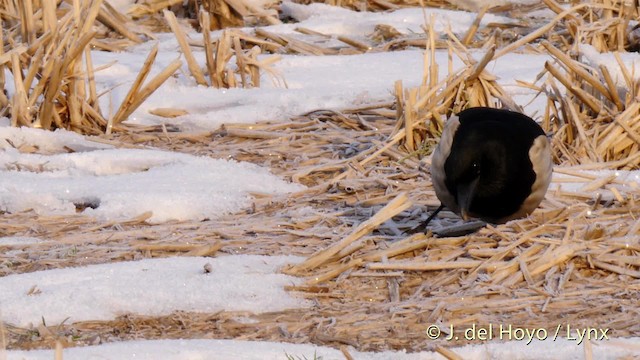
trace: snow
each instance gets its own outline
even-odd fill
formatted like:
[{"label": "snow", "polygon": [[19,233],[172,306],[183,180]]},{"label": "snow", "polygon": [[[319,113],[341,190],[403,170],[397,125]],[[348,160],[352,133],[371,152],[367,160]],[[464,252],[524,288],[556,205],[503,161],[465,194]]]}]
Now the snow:
[{"label": "snow", "polygon": [[202,220],[238,211],[252,204],[248,192],[271,194],[279,194],[304,189],[301,185],[288,183],[270,173],[267,169],[248,163],[149,149],[115,149],[84,140],[78,135],[63,131],[53,133],[32,129],[21,129],[0,128],[0,138],[10,139],[11,142],[59,151],[65,146],[76,149],[80,152],[43,154],[22,153],[11,146],[0,153],[0,210],[15,212],[31,209],[41,214],[75,214],[77,204],[90,204],[95,207],[84,210],[85,214],[106,220],[126,220],[147,212],[153,213],[148,221],[154,223],[176,220]]},{"label": "snow", "polygon": [[[308,301],[292,297],[283,287],[300,283],[301,279],[276,273],[285,264],[298,262],[303,259],[296,257],[280,256],[234,255],[213,258],[181,257],[143,260],[72,268],[58,269],[11,275],[0,278],[0,305],[4,321],[17,326],[26,327],[35,326],[44,320],[49,326],[63,322],[70,323],[87,320],[111,320],[120,315],[131,313],[156,316],[167,315],[175,311],[214,312],[225,310],[257,313],[304,307],[309,305]],[[205,274],[204,265],[210,263],[210,272]]]},{"label": "snow", "polygon": [[[594,198],[599,197],[604,201],[615,200],[615,196],[611,189],[614,188],[623,196],[631,196],[640,189],[640,170],[631,171],[621,170],[600,170],[596,171],[580,170],[575,170],[570,167],[565,167],[564,169],[578,173],[583,176],[590,176],[595,180],[590,180],[584,177],[578,177],[557,172],[553,173],[553,180],[549,187],[549,192],[560,190],[567,192],[582,193],[586,192],[593,195]],[[590,189],[590,181],[596,181],[610,177],[611,181],[602,189],[594,190]]]},{"label": "snow", "polygon": [[[162,359],[167,360],[222,359],[263,360],[284,360],[288,355],[296,359],[314,359],[331,360],[342,360],[346,358],[340,350],[327,347],[302,344],[229,340],[155,340],[151,341],[132,341],[85,347],[64,349],[64,360],[123,360],[127,359],[146,360]],[[555,359],[580,360],[585,358],[585,345],[577,345],[571,340],[557,339],[559,340],[534,341],[527,346],[526,341],[494,342],[478,345],[460,347],[450,349],[463,358],[470,360],[493,359],[513,359],[522,360]],[[594,359],[616,359],[640,354],[640,344],[629,339],[591,342]],[[433,352],[410,353],[391,351],[377,353],[369,352],[360,352],[350,348],[349,352],[356,360],[441,360],[442,356]],[[53,350],[37,350],[33,351],[9,351],[7,360],[48,360],[53,358]]]},{"label": "snow", "polygon": [[65,152],[72,151],[79,152],[112,148],[112,146],[88,140],[83,136],[76,133],[60,129],[51,132],[28,128],[19,128],[9,127],[8,119],[4,118],[0,118],[3,122],[0,128],[0,139],[5,140],[0,142],[0,149],[20,148],[22,146],[36,147],[41,152],[48,153]]},{"label": "snow", "polygon": [[[384,53],[370,53],[346,56],[309,56],[283,55],[281,60],[275,64],[274,68],[286,82],[287,88],[274,84],[267,78],[262,80],[263,86],[259,89],[214,89],[171,80],[153,94],[130,118],[130,123],[153,124],[167,122],[167,120],[147,113],[149,109],[164,107],[188,109],[189,114],[169,121],[169,123],[188,129],[215,129],[225,122],[240,123],[253,123],[259,121],[282,119],[317,109],[336,109],[352,107],[359,104],[393,100],[393,87],[396,80],[402,80],[405,87],[416,87],[422,82],[423,54],[418,49]],[[525,96],[522,105],[535,95],[534,91],[515,86],[514,76],[521,80],[533,82],[549,57],[544,55],[530,55],[508,54],[488,64],[487,69],[497,76],[500,84]],[[144,54],[137,54],[138,61],[132,61],[126,74],[109,74],[106,70],[95,75],[110,84],[116,81],[133,81],[144,59]],[[440,80],[447,76],[447,51],[437,51],[436,59],[440,65]],[[113,102],[119,104],[127,93],[124,86],[113,94]],[[462,62],[456,58],[454,62],[454,72],[462,68]],[[94,61],[98,64],[107,61],[96,53]],[[484,53],[474,50],[473,56],[479,60]],[[543,108],[539,105],[531,110],[542,113]],[[101,107],[109,108],[105,102]]]},{"label": "snow", "polygon": [[[274,79],[268,74],[262,74],[261,89],[219,89],[197,86],[190,76],[170,79],[128,118],[130,123],[153,125],[167,122],[185,129],[215,129],[225,122],[241,123],[285,119],[295,115],[318,109],[341,109],[360,104],[392,100],[395,80],[402,80],[405,87],[418,86],[422,80],[423,64],[423,51],[410,50],[381,53],[370,53],[346,56],[317,56],[281,55],[282,59],[274,64],[273,68],[278,75],[278,79]],[[374,30],[375,25],[384,24],[393,26],[403,33],[423,33],[422,27],[433,15],[435,30],[440,32],[449,26],[454,33],[465,32],[476,17],[474,13],[436,9],[410,8],[381,13],[353,11],[317,3],[303,5],[286,2],[281,5],[285,13],[302,20],[298,23],[266,26],[265,31],[296,37],[302,36],[293,29],[302,27],[332,35],[331,39],[318,39],[322,46],[337,45],[346,46],[334,38],[343,35],[362,40]],[[120,54],[94,51],[92,55],[95,66],[117,63],[96,73],[100,91],[112,89],[109,95],[101,98],[101,108],[115,112],[138,73],[154,42],[147,42]],[[489,64],[487,68],[499,78],[499,83],[511,89],[516,89],[514,76],[521,80],[532,82],[550,57],[541,55],[508,54]],[[179,47],[173,34],[158,34],[160,52],[149,78],[157,73],[178,57]],[[151,108],[174,107],[188,110],[188,115],[169,120],[147,113]],[[439,75],[442,80],[447,76],[448,51],[439,49],[436,54],[440,69]],[[524,105],[535,95],[534,91],[517,86],[518,99]],[[510,23],[510,19],[486,13],[482,23]],[[196,51],[193,55],[203,67],[205,60],[203,51]],[[543,102],[538,102],[529,112],[542,113]],[[191,31],[187,34],[194,40],[202,39],[201,34]],[[462,62],[454,57],[454,72],[462,67]],[[480,59],[484,52],[474,51],[474,57]],[[182,73],[189,74],[186,64],[183,64]],[[219,36],[220,32],[213,32],[212,36]]]},{"label": "snow", "polygon": [[533,4],[537,2],[536,0],[497,0],[493,1],[481,0],[449,0],[448,2],[455,5],[459,8],[471,11],[478,12],[482,9],[486,7],[490,8],[503,5],[510,4],[523,4],[521,5]]},{"label": "snow", "polygon": [[108,0],[107,2],[117,10],[125,15],[129,9],[135,2],[135,0]]},{"label": "snow", "polygon": [[610,52],[606,53],[601,53],[592,46],[585,44],[581,44],[579,48],[580,53],[583,57],[583,62],[596,69],[601,65],[606,67],[617,86],[621,88],[626,88],[625,77],[621,68],[616,59],[616,55],[620,58],[621,62],[631,76],[632,79],[637,80],[640,76],[638,69],[640,69],[640,58],[637,53],[632,52],[626,53],[619,52],[617,53]]},{"label": "snow", "polygon": [[39,238],[31,237],[27,237],[18,236],[14,237],[0,237],[0,246],[13,247],[19,247],[33,244],[37,244],[42,243],[48,241]]},{"label": "snow", "polygon": [[[383,24],[393,26],[402,34],[423,33],[422,27],[433,18],[435,20],[433,25],[436,32],[444,32],[448,27],[454,34],[464,34],[476,17],[476,13],[429,8],[422,9],[418,8],[408,8],[385,12],[358,12],[351,10],[319,3],[313,3],[309,5],[298,4],[291,2],[283,2],[282,7],[283,15],[291,17],[299,22],[292,25],[287,24],[269,27],[267,30],[282,34],[294,34],[294,28],[303,27],[329,35],[345,35],[357,37],[362,37],[372,33],[376,25]],[[513,21],[506,17],[486,13],[481,22],[481,26],[490,23],[512,23]]]}]

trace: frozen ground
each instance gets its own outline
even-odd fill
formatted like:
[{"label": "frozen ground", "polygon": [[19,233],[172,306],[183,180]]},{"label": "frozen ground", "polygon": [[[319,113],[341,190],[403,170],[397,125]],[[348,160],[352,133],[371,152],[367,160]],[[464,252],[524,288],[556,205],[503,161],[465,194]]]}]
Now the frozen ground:
[{"label": "frozen ground", "polygon": [[89,205],[85,213],[106,220],[120,220],[127,219],[152,211],[150,222],[156,223],[171,220],[202,220],[237,211],[250,204],[249,192],[271,194],[285,193],[303,189],[301,185],[288,183],[274,176],[267,169],[248,163],[148,149],[117,149],[84,140],[81,136],[63,131],[48,133],[33,129],[14,129],[5,127],[0,129],[0,136],[18,147],[32,146],[55,151],[60,145],[59,141],[68,141],[67,147],[76,151],[72,153],[29,154],[4,144],[5,149],[0,155],[0,167],[6,170],[0,178],[0,209],[12,212],[32,209],[42,214],[72,214],[76,212],[76,205]]},{"label": "frozen ground", "polygon": [[[249,205],[252,193],[280,194],[304,189],[301,185],[288,183],[255,165],[148,149],[140,150],[118,149],[63,131],[51,133],[34,130],[8,128],[6,120],[0,130],[4,151],[0,152],[0,211],[17,211],[32,209],[43,215],[75,213],[76,204],[95,205],[85,211],[102,219],[125,219],[152,211],[151,222],[174,220],[200,220],[238,211]],[[278,274],[278,268],[288,262],[297,262],[295,257],[236,256],[214,258],[180,258],[145,260],[6,276],[0,279],[0,317],[11,325],[26,326],[44,320],[49,324],[70,321],[110,319],[127,312],[152,315],[166,314],[176,310],[200,311],[245,310],[255,313],[308,306],[308,302],[295,298],[283,290],[284,286],[296,283],[297,279]],[[196,86],[185,69],[179,77],[164,84],[130,119],[131,123],[154,124],[166,122],[188,129],[214,129],[226,122],[250,123],[263,120],[278,120],[316,109],[338,109],[365,103],[391,100],[394,81],[402,79],[406,87],[418,85],[422,78],[423,56],[420,50],[346,56],[304,56],[286,55],[274,67],[285,82],[271,82],[266,74],[260,89],[215,89]],[[168,340],[127,342],[64,350],[64,359],[286,359],[285,354],[312,359],[315,352],[325,360],[345,358],[338,350],[310,345],[224,340]],[[285,12],[301,22],[296,25],[333,35],[366,36],[379,23],[392,25],[404,33],[420,32],[426,16],[421,9],[407,9],[384,13],[360,13],[318,4],[306,6],[284,3]],[[452,349],[466,359],[510,358],[517,359],[559,358],[582,359],[592,350],[595,359],[612,359],[631,354],[640,355],[640,339],[617,339],[584,345],[568,340],[526,343],[522,341],[495,342]],[[114,65],[98,73],[97,79],[102,90],[114,89],[109,95],[102,98],[102,109],[117,108],[153,44],[145,43],[123,53],[92,52],[95,66],[117,61]],[[508,54],[487,66],[522,106],[532,98],[533,91],[516,86],[516,80],[531,82],[544,66],[547,56]],[[435,17],[438,32],[450,24],[454,32],[464,32],[476,16],[471,13],[429,10],[426,15]],[[356,359],[437,359],[441,356],[431,352],[408,354],[391,352],[363,353],[350,350]],[[173,35],[158,35],[161,43],[156,72],[178,57],[178,47]],[[53,359],[52,351],[0,351],[0,359]],[[169,120],[150,115],[147,110],[160,107],[174,107],[189,110],[189,115]],[[33,238],[1,238],[0,245],[19,246],[12,252],[28,251],[28,244],[48,240]],[[293,35],[293,25],[278,25],[267,28],[272,32]],[[447,53],[437,52],[441,76],[446,76]],[[585,55],[596,64],[609,59],[586,48]],[[529,115],[541,114],[542,103],[537,101],[524,108]],[[486,15],[484,22],[510,22],[507,18]],[[629,55],[624,62],[637,62],[637,55]],[[211,273],[204,273],[205,263],[211,263]],[[196,53],[197,59],[204,64],[203,53]],[[118,7],[125,8],[128,1],[119,1]],[[40,155],[26,150],[36,147]]]},{"label": "frozen ground", "polygon": [[214,312],[224,310],[234,311],[265,312],[309,306],[310,302],[294,298],[283,290],[283,286],[301,283],[301,279],[276,273],[284,264],[298,262],[300,258],[277,256],[236,255],[211,258],[183,257],[151,259],[74,268],[59,269],[12,275],[0,278],[3,320],[15,325],[27,328],[43,322],[54,324],[92,320],[113,320],[116,316],[128,313],[156,316],[168,315],[175,311],[189,311]]},{"label": "frozen ground", "polygon": [[[160,341],[135,341],[69,349],[64,352],[64,360],[138,360],[231,359],[254,360],[287,360],[287,355],[297,359],[343,360],[345,357],[340,350],[312,345],[263,342],[254,342],[227,340],[164,340]],[[590,353],[593,359],[614,359],[640,352],[640,345],[632,339],[624,339],[607,342],[592,343],[587,346],[577,346],[572,341],[562,340],[540,342],[535,340],[527,346],[526,341],[492,342],[484,345],[468,346],[452,349],[465,360],[502,359],[533,360],[544,359],[557,359],[576,360],[583,359]],[[445,359],[442,355],[431,352],[411,353],[398,352],[364,353],[349,348],[348,352],[357,360],[438,360]],[[53,351],[11,351],[6,360],[53,360]]]},{"label": "frozen ground", "polygon": [[[147,110],[162,107],[174,107],[187,110],[190,114],[168,121],[184,128],[215,129],[224,122],[243,123],[281,119],[318,109],[333,109],[346,108],[365,103],[391,100],[395,80],[402,80],[405,87],[418,86],[422,80],[423,54],[418,50],[401,51],[344,56],[318,56],[282,55],[282,59],[273,66],[279,76],[275,79],[264,73],[260,89],[215,89],[196,86],[192,78],[171,79],[150,97],[132,116],[130,123],[157,124],[167,120],[151,114]],[[375,24],[392,25],[404,34],[421,33],[426,18],[435,20],[435,30],[441,32],[449,25],[454,33],[462,35],[475,18],[476,14],[436,9],[406,9],[383,13],[356,12],[322,4],[300,5],[284,2],[284,12],[301,21],[297,23],[269,26],[264,29],[273,33],[300,36],[293,28],[302,27],[334,36],[347,35],[356,39],[363,39],[374,31]],[[102,98],[101,107],[115,111],[138,73],[153,43],[144,43],[123,54],[100,52],[92,54],[96,67],[118,61],[111,67],[95,74],[104,89],[113,89],[110,95]],[[515,79],[532,82],[543,67],[548,56],[508,54],[486,67],[500,78],[500,84],[517,94],[522,105],[527,104],[534,93],[530,90],[516,86]],[[154,70],[158,72],[176,58],[179,47],[172,33],[159,35],[160,51]],[[447,76],[447,51],[437,51],[441,79]],[[487,14],[482,23],[509,23],[511,19]],[[544,103],[540,102],[532,105],[530,113],[540,112]],[[196,51],[195,56],[201,64],[205,63],[204,54]],[[454,72],[462,66],[462,62],[454,57]],[[188,34],[194,40],[201,39],[201,35],[193,31]],[[334,40],[324,40],[323,46],[340,42]],[[480,58],[484,53],[475,51],[474,56]],[[188,73],[186,64],[182,72]]]}]

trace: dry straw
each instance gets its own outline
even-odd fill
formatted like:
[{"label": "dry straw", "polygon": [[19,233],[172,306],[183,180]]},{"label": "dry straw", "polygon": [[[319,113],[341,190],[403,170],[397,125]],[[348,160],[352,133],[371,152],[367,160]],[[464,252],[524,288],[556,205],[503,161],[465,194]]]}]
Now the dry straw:
[{"label": "dry straw", "polygon": [[[277,73],[271,66],[281,59],[279,55],[258,58],[262,53],[262,49],[256,44],[264,42],[247,35],[239,30],[224,30],[218,39],[212,40],[208,29],[212,20],[211,16],[208,12],[201,10],[198,18],[203,34],[203,41],[202,46],[204,47],[206,63],[205,69],[209,76],[209,82],[205,76],[205,72],[196,61],[185,33],[178,22],[173,12],[165,10],[164,15],[166,20],[177,39],[188,66],[190,72],[197,84],[219,88],[228,88],[241,87],[245,88],[260,87],[261,71],[267,72],[274,80],[278,81]],[[230,62],[235,59],[235,68]]]},{"label": "dry straw", "polygon": [[602,51],[623,51],[631,47],[629,43],[629,24],[639,16],[638,7],[635,1],[615,0],[593,0],[575,7],[568,13],[554,0],[544,0],[545,4],[553,11],[559,14],[565,14],[564,20],[560,25],[564,28],[550,35],[549,39],[563,45],[568,46],[575,44],[589,44]]},{"label": "dry straw", "polygon": [[273,25],[282,23],[278,17],[278,12],[274,9],[275,2],[265,2],[258,4],[254,2],[245,0],[190,0],[186,1],[180,0],[148,0],[133,5],[129,10],[128,14],[135,19],[142,19],[155,16],[160,12],[168,9],[173,12],[181,18],[193,20],[197,25],[200,10],[205,12],[209,15],[210,20],[206,27],[200,25],[201,29],[206,30],[215,30],[236,27],[263,25]]},{"label": "dry straw", "polygon": [[[54,7],[51,2],[33,2],[29,0],[16,3],[6,0],[4,4],[6,11],[4,21],[9,24],[19,18],[20,26],[3,32],[3,44],[13,44],[13,49],[2,55],[0,66],[3,74],[5,68],[11,72],[15,90],[10,99],[2,97],[0,101],[8,103],[12,125],[51,129],[62,128],[90,134],[109,132],[118,125],[178,68],[179,64],[173,63],[137,94],[137,82],[115,117],[107,119],[99,107],[93,65],[90,48],[100,43],[96,25],[101,23],[135,42],[141,41],[136,34],[128,30],[126,18],[101,1],[69,1]],[[139,77],[144,78],[150,69],[151,64],[145,64]],[[3,88],[7,85],[2,77]],[[34,4],[40,5],[35,9]]]},{"label": "dry straw", "polygon": [[[537,78],[545,80],[542,85],[524,84],[545,94],[547,98],[547,107],[541,119],[546,131],[553,135],[554,161],[559,164],[580,165],[584,168],[597,169],[604,168],[631,169],[639,167],[640,159],[636,155],[640,141],[638,120],[640,107],[636,99],[638,84],[632,75],[633,71],[625,66],[616,53],[637,45],[631,42],[629,22],[637,16],[637,9],[627,1],[601,0],[579,4],[570,9],[564,9],[553,0],[544,0],[545,4],[558,15],[550,22],[511,45],[497,52],[498,56],[509,52],[548,33],[545,41],[540,42],[540,50],[550,55],[553,60],[546,63],[543,71]],[[583,44],[592,46],[599,52],[613,52],[616,58],[616,65],[595,67],[585,64],[580,54]],[[616,84],[609,70],[616,67],[622,75],[623,84]]]},{"label": "dry straw", "polygon": [[[392,312],[391,318],[407,316],[418,309],[432,315],[422,321],[432,322],[445,319],[455,324],[487,323],[496,318],[478,314],[488,310],[509,314],[509,322],[544,325],[523,312],[541,314],[566,309],[582,315],[579,297],[587,294],[581,283],[599,282],[605,279],[630,281],[637,296],[640,271],[635,256],[640,247],[638,240],[639,225],[634,215],[638,211],[633,189],[639,186],[631,180],[615,185],[616,175],[585,177],[559,167],[558,171],[584,182],[579,191],[564,191],[561,184],[547,195],[548,200],[529,218],[496,227],[490,226],[469,237],[435,238],[429,235],[400,236],[400,240],[386,242],[371,235],[368,242],[362,231],[371,221],[378,226],[393,219],[397,213],[382,209],[342,238],[323,248],[286,272],[307,277],[309,291],[316,294],[317,286],[324,284],[337,295],[341,291],[371,292],[369,301],[390,302],[389,307],[380,307]],[[553,145],[557,162],[564,164],[590,164],[592,168],[637,168],[639,105],[635,102],[637,83],[630,77],[631,71],[623,68],[629,93],[620,95],[605,68],[592,69],[574,59],[559,47],[571,45],[575,39],[552,33],[548,41],[540,43],[540,47],[555,59],[544,67],[549,74],[547,95],[553,110],[546,113],[542,120],[555,133]],[[496,83],[496,78],[484,69],[495,58],[538,41],[556,26],[589,16],[598,21],[609,20],[608,16],[594,17],[595,10],[607,9],[611,4],[582,4],[568,10],[556,9],[560,13],[551,23],[510,46],[498,50],[491,38],[484,46],[485,56],[478,61],[473,60],[464,44],[470,42],[472,34],[461,41],[449,33],[450,59],[454,54],[465,62],[463,69],[442,80],[438,79],[438,65],[434,60],[435,39],[431,29],[427,28],[423,87],[405,90],[400,82],[396,83],[396,125],[386,143],[380,144],[372,161],[355,171],[347,170],[332,180],[342,182],[358,173],[367,173],[372,165],[384,163],[383,158],[392,158],[396,145],[402,144],[401,150],[411,152],[441,129],[443,119],[450,114],[471,106],[503,106],[517,111],[517,106]],[[627,303],[630,299],[612,294],[613,289],[601,286],[592,294]],[[371,336],[384,334],[367,328],[354,318],[350,325]],[[311,175],[310,171],[299,171],[299,180]],[[606,202],[593,192],[613,197]],[[329,167],[316,166],[313,171],[329,171]],[[382,288],[389,291],[374,292],[373,283]],[[428,289],[428,298],[422,297],[422,289]],[[472,313],[476,317],[463,319]]]},{"label": "dry straw", "polygon": [[621,87],[614,82],[608,68],[602,65],[596,68],[586,65],[547,42],[542,44],[555,61],[545,63],[545,71],[549,74],[542,89],[548,96],[548,106],[543,119],[546,130],[554,134],[553,138],[556,162],[574,165],[584,165],[593,169],[602,168],[635,169],[640,163],[640,159],[636,156],[640,142],[640,103],[635,95],[639,83],[631,75],[631,71],[619,60],[615,66],[619,67],[624,77],[625,86]]},{"label": "dry straw", "polygon": [[[452,324],[462,330],[474,324],[508,324],[553,330],[560,318],[576,327],[603,325],[620,337],[635,335],[640,329],[636,320],[638,313],[640,230],[637,195],[631,187],[633,181],[557,167],[564,177],[557,178],[543,205],[528,218],[497,226],[489,226],[467,236],[436,237],[429,234],[402,234],[423,220],[431,207],[438,204],[428,174],[419,169],[414,158],[401,161],[407,154],[395,141],[405,132],[396,132],[396,112],[389,103],[334,112],[320,111],[279,123],[229,124],[218,131],[199,134],[150,132],[117,133],[110,138],[115,145],[146,146],[272,165],[273,172],[286,179],[294,176],[309,188],[289,196],[256,196],[255,205],[244,211],[203,222],[187,222],[147,225],[148,214],[127,222],[98,223],[86,216],[46,216],[28,212],[2,215],[1,227],[6,235],[30,235],[36,225],[40,236],[53,241],[21,246],[2,246],[10,250],[28,249],[30,256],[16,257],[13,251],[0,251],[0,261],[11,261],[12,267],[0,267],[0,275],[146,257],[237,254],[289,254],[310,258],[299,272],[308,282],[287,288],[297,296],[313,299],[316,307],[255,315],[235,312],[198,313],[178,312],[165,316],[124,315],[112,321],[94,321],[48,326],[52,334],[75,334],[72,346],[89,345],[98,337],[111,340],[203,337],[215,325],[217,337],[314,343],[337,347],[348,344],[360,350],[405,349],[415,351],[467,343],[425,339],[425,324]],[[34,331],[7,326],[9,348],[52,347],[54,338],[34,335]],[[623,201],[605,196],[610,187],[618,188]],[[445,210],[442,223],[457,223],[456,218]],[[599,200],[592,189],[597,187],[604,196]]]},{"label": "dry straw", "polygon": [[314,1],[312,0],[299,0],[298,3],[308,4],[314,2],[324,3],[329,5],[343,7],[359,11],[381,11],[394,10],[406,7],[419,7],[442,8],[461,8],[457,1],[431,0],[321,0]]},{"label": "dry straw", "polygon": [[[449,51],[448,65],[449,75],[440,81],[439,76],[440,64],[437,63],[435,52],[436,47],[435,32],[433,28],[434,19],[431,19],[427,28],[426,49],[424,59],[424,65],[422,86],[411,89],[403,89],[401,83],[396,83],[396,98],[398,121],[398,129],[404,129],[403,146],[411,153],[417,151],[420,144],[427,154],[442,130],[444,120],[453,113],[457,113],[469,107],[481,106],[502,107],[514,110],[520,110],[516,104],[497,82],[497,78],[486,70],[488,63],[493,60],[496,53],[496,47],[493,38],[488,41],[484,49],[485,54],[478,62],[472,57],[467,47],[452,33],[448,33],[449,38],[447,42]],[[453,71],[453,55],[463,61],[464,65],[461,70]],[[467,43],[476,31],[473,24],[465,37]]]},{"label": "dry straw", "polygon": [[158,52],[158,47],[156,44],[152,49],[144,63],[142,68],[117,111],[110,121],[107,129],[107,133],[111,132],[113,126],[117,125],[128,118],[133,112],[137,108],[165,81],[182,66],[182,62],[176,59],[171,63],[144,86],[143,84],[152,67]]}]

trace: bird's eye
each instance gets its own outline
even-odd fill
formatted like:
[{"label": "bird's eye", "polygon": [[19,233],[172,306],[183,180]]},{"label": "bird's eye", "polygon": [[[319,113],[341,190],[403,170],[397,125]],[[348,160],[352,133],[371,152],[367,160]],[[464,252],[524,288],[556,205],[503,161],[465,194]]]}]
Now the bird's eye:
[{"label": "bird's eye", "polygon": [[479,175],[480,173],[480,166],[477,162],[473,162],[472,165],[472,170],[474,174]]}]

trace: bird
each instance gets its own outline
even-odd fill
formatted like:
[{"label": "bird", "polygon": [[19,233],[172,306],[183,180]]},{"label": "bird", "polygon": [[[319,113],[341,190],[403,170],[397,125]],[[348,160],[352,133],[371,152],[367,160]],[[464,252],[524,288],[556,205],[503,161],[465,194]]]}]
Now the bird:
[{"label": "bird", "polygon": [[442,205],[419,227],[424,229],[435,215],[445,207],[462,217],[465,221],[476,218],[489,223],[500,224],[511,220],[528,216],[536,209],[543,199],[551,181],[553,166],[550,143],[544,131],[533,119],[521,113],[504,109],[485,107],[472,107],[450,117],[445,124],[439,143],[433,153],[431,163],[431,176],[436,195]]}]

